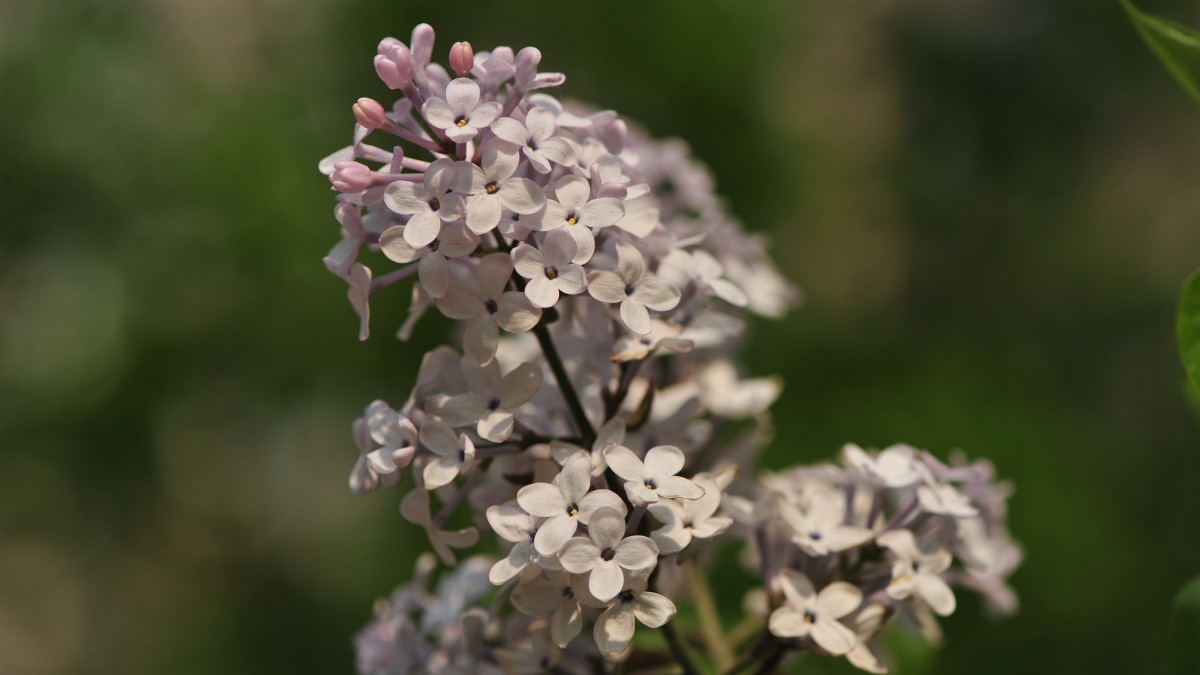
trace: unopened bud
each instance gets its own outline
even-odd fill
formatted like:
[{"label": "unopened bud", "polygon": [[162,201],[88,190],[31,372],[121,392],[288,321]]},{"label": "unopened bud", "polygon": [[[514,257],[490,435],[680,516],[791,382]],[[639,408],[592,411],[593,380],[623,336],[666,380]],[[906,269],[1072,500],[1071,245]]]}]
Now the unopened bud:
[{"label": "unopened bud", "polygon": [[473,60],[474,58],[473,50],[469,42],[461,41],[454,43],[451,48],[449,59],[452,70],[461,77],[467,76],[474,64]]},{"label": "unopened bud", "polygon": [[377,101],[373,99],[364,97],[359,99],[353,106],[353,113],[358,123],[365,128],[370,129],[377,129],[386,125],[388,121],[384,107]]},{"label": "unopened bud", "polygon": [[389,88],[398,90],[406,87],[412,82],[414,67],[411,54],[408,49],[401,44],[392,47],[388,53],[377,55],[374,60],[375,68],[380,78]]},{"label": "unopened bud", "polygon": [[377,54],[386,55],[395,47],[399,46],[403,47],[404,43],[393,37],[386,37],[377,45]]},{"label": "unopened bud", "polygon": [[330,180],[334,188],[340,192],[347,193],[355,193],[363,191],[372,184],[372,171],[366,166],[356,161],[341,161],[334,164],[334,170],[330,176]]}]

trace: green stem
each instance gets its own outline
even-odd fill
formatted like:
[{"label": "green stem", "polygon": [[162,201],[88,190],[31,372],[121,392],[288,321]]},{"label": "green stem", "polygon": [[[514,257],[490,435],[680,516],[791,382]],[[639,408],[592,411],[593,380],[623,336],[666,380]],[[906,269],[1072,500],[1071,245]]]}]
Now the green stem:
[{"label": "green stem", "polygon": [[660,629],[667,643],[685,675],[701,675],[701,673],[695,665],[678,635],[675,631],[673,626],[669,621],[660,627]]}]

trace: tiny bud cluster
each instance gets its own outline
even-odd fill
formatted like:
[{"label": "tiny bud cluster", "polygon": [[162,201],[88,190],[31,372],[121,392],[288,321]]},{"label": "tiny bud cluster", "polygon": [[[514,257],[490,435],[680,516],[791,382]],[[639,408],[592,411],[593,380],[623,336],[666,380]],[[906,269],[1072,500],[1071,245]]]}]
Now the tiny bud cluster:
[{"label": "tiny bud cluster", "polygon": [[[763,588],[748,595],[749,618],[764,627],[751,663],[803,651],[848,658],[863,670],[885,672],[873,640],[892,616],[909,615],[930,637],[956,604],[952,585],[981,592],[1001,612],[1016,605],[1005,580],[1021,558],[1004,525],[1006,492],[986,463],[945,463],[904,445],[872,453],[847,445],[843,466],[815,466],[758,475],[747,469],[770,438],[769,408],[781,391],[779,379],[743,377],[735,361],[750,313],[777,318],[796,304],[800,293],[775,269],[762,240],[745,232],[714,193],[711,176],[680,141],[653,141],[614,112],[560,101],[545,90],[563,84],[563,74],[541,72],[538,49],[476,51],[467,41],[451,45],[448,71],[433,60],[434,30],[421,24],[408,42],[381,40],[373,63],[383,86],[400,96],[390,107],[368,97],[353,103],[353,142],[319,163],[334,188],[341,236],[323,262],[346,283],[362,340],[371,334],[370,302],[382,291],[411,280],[411,303],[398,337],[406,339],[430,309],[458,324],[458,347],[440,346],[424,355],[413,389],[399,406],[375,400],[352,425],[359,456],[348,482],[356,493],[399,487],[401,517],[423,529],[446,571],[430,594],[437,561],[422,556],[415,580],[377,604],[375,620],[356,637],[359,673],[616,672],[639,650],[639,663],[693,665],[671,622],[680,603],[704,592],[703,569],[719,546],[745,541],[744,562]],[[671,652],[631,647],[638,626],[662,630]],[[486,532],[487,552],[460,561],[457,556],[480,545]]]}]

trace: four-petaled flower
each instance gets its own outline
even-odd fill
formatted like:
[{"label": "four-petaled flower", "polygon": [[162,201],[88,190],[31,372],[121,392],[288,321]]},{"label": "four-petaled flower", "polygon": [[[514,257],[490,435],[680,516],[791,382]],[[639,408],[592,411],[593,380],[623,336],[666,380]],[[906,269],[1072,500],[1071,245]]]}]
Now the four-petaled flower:
[{"label": "four-petaled flower", "polygon": [[500,538],[514,544],[506,557],[500,559],[494,564],[489,573],[489,581],[496,585],[501,585],[520,574],[533,562],[537,560],[538,555],[533,546],[533,541],[537,528],[537,520],[521,509],[511,505],[493,505],[487,509],[486,516],[489,523]]},{"label": "four-petaled flower", "polygon": [[604,303],[620,303],[620,316],[625,325],[633,332],[642,335],[650,333],[652,325],[648,310],[664,311],[674,308],[680,300],[679,290],[660,279],[647,275],[644,260],[640,251],[634,245],[620,241],[617,245],[617,271],[597,270],[590,273],[588,281],[588,291],[591,296]]},{"label": "four-petaled flower", "polygon": [[433,490],[449,483],[460,474],[465,474],[474,465],[475,453],[474,444],[466,434],[455,435],[452,429],[445,423],[436,419],[426,422],[421,428],[421,443],[436,455],[425,466],[423,474],[426,489]]},{"label": "four-petaled flower", "polygon": [[495,253],[482,258],[477,269],[473,286],[458,280],[451,281],[444,296],[435,301],[444,315],[455,320],[467,320],[463,340],[465,353],[478,365],[485,365],[493,361],[499,341],[499,327],[511,332],[524,332],[534,328],[541,316],[542,310],[533,306],[522,292],[505,290],[513,270],[509,254]]},{"label": "four-petaled flower", "polygon": [[389,184],[385,190],[384,201],[388,208],[396,213],[409,216],[404,233],[405,240],[411,247],[419,249],[428,245],[438,238],[443,222],[450,222],[461,219],[465,212],[465,201],[461,194],[470,189],[471,174],[451,159],[442,158],[435,161],[427,168],[422,183],[397,180]]},{"label": "four-petaled flower", "polygon": [[527,215],[540,211],[546,203],[543,189],[528,178],[513,176],[517,169],[519,161],[518,155],[499,142],[486,143],[481,158],[482,168],[470,164],[469,189],[472,194],[467,203],[466,222],[473,232],[484,235],[498,225],[505,207],[514,214]]},{"label": "four-petaled flower", "polygon": [[572,261],[582,265],[591,259],[596,249],[595,238],[592,230],[608,227],[620,221],[626,211],[621,200],[611,197],[591,198],[591,185],[587,180],[575,175],[565,175],[555,183],[555,199],[546,200],[546,211],[536,225],[537,230],[544,231],[563,229],[575,240],[577,249]]},{"label": "four-petaled flower", "polygon": [[558,230],[548,233],[542,243],[541,250],[527,244],[520,244],[511,252],[515,270],[528,281],[525,288],[525,294],[533,305],[542,308],[549,308],[557,303],[560,293],[572,295],[581,293],[586,285],[586,276],[581,266],[572,262],[576,249],[576,243],[567,233]]},{"label": "four-petaled flower", "polygon": [[527,512],[534,516],[548,519],[540,525],[534,540],[534,546],[538,553],[548,556],[557,553],[569,539],[575,535],[579,524],[587,525],[595,511],[606,506],[614,508],[624,516],[626,509],[619,496],[608,490],[589,491],[591,478],[591,461],[587,454],[582,452],[571,457],[564,465],[553,483],[534,483],[521,488],[517,495],[518,504]]},{"label": "four-petaled flower", "polygon": [[685,459],[681,450],[674,446],[655,446],[647,452],[644,461],[626,447],[614,444],[603,451],[609,468],[626,481],[625,488],[630,501],[636,505],[656,502],[663,498],[698,499],[704,495],[705,489],[688,479],[675,475],[684,467]]},{"label": "four-petaled flower", "polygon": [[532,399],[541,387],[543,376],[541,369],[532,363],[522,363],[502,378],[498,362],[493,361],[486,366],[478,367],[465,358],[462,363],[463,374],[469,393],[450,396],[438,396],[429,401],[426,409],[452,427],[460,427],[476,423],[476,432],[483,438],[493,442],[503,442],[511,435],[514,424],[514,410]]},{"label": "four-petaled flower", "polygon": [[418,260],[418,272],[421,285],[436,299],[445,295],[449,282],[449,272],[447,260],[467,256],[475,250],[479,243],[479,238],[462,223],[451,223],[442,227],[439,237],[422,248],[414,248],[404,238],[405,226],[401,225],[391,227],[380,235],[380,247],[385,256],[397,263],[406,263]]},{"label": "four-petaled flower", "polygon": [[621,591],[624,579],[623,569],[633,572],[647,570],[655,566],[659,552],[657,545],[648,537],[640,535],[624,537],[626,523],[623,515],[613,508],[603,507],[594,512],[588,524],[588,537],[574,537],[566,542],[559,553],[559,560],[563,568],[572,574],[588,574],[588,587],[591,594],[600,601],[610,601]]},{"label": "four-petaled flower", "polygon": [[524,124],[513,118],[502,118],[495,121],[492,126],[492,130],[498,138],[520,147],[530,164],[537,172],[545,174],[551,171],[551,161],[561,165],[572,165],[575,161],[575,153],[569,142],[563,138],[554,136],[556,122],[554,113],[544,108],[536,106],[527,111]]},{"label": "four-petaled flower", "polygon": [[561,570],[542,570],[542,575],[517,587],[512,594],[513,604],[519,611],[529,616],[537,616],[550,615],[550,633],[553,640],[558,646],[565,648],[569,642],[582,631],[582,610],[571,575]]},{"label": "four-petaled flower", "polygon": [[458,143],[464,143],[475,137],[481,129],[490,127],[502,111],[501,104],[494,102],[480,102],[480,89],[477,83],[469,78],[458,78],[448,84],[446,90],[446,98],[430,97],[421,109],[425,119],[434,127],[443,130],[448,138]]},{"label": "four-petaled flower", "polygon": [[785,603],[770,615],[768,625],[770,632],[778,638],[801,638],[810,637],[820,647],[832,655],[844,655],[857,644],[857,637],[850,628],[838,621],[858,608],[862,601],[862,592],[856,587],[846,582],[833,582],[817,593],[809,579],[804,575],[793,570],[784,570],[778,579],[785,598]]},{"label": "four-petaled flower", "polygon": [[894,599],[903,599],[915,595],[923,601],[938,615],[947,616],[953,613],[956,607],[956,601],[953,592],[941,576],[950,566],[953,557],[947,550],[934,542],[918,545],[912,532],[906,529],[899,529],[883,533],[876,539],[877,543],[891,551],[894,556],[892,578],[887,588],[887,594]]},{"label": "four-petaled flower", "polygon": [[645,575],[633,575],[627,574],[623,585],[611,605],[597,617],[594,628],[594,639],[601,652],[610,655],[616,655],[625,651],[633,637],[635,630],[635,619],[650,628],[658,628],[668,622],[676,613],[676,607],[667,597],[647,590],[647,580]]},{"label": "four-petaled flower", "polygon": [[874,533],[869,529],[844,524],[845,498],[841,493],[822,492],[813,495],[807,502],[802,510],[789,501],[782,502],[779,507],[780,516],[793,530],[793,541],[808,555],[821,556],[842,551],[859,545],[869,540]]},{"label": "four-petaled flower", "polygon": [[733,519],[729,517],[717,517],[713,515],[721,504],[721,490],[716,481],[708,474],[699,474],[691,480],[705,491],[700,498],[692,500],[662,500],[648,505],[648,511],[664,526],[652,532],[650,536],[657,545],[661,554],[665,555],[682,551],[690,544],[693,538],[707,539],[722,533],[732,525]]}]

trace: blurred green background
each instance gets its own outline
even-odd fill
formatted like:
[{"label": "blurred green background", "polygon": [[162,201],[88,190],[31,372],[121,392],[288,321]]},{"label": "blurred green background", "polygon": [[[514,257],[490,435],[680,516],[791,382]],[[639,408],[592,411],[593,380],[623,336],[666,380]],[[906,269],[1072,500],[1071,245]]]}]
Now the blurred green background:
[{"label": "blurred green background", "polygon": [[[1010,517],[1028,558],[1014,579],[1023,606],[1015,619],[991,621],[965,592],[940,651],[906,650],[901,673],[1140,673],[1160,659],[1170,598],[1199,569],[1200,428],[1186,401],[1172,332],[1178,287],[1200,259],[1200,115],[1140,40],[1114,0],[897,0],[882,2],[767,2],[443,3],[247,0],[8,0],[0,4],[0,604],[0,673],[352,673],[351,635],[368,619],[372,600],[406,578],[424,541],[400,520],[394,491],[355,498],[344,485],[356,455],[349,423],[373,397],[403,401],[421,352],[441,340],[443,325],[428,320],[409,345],[390,338],[408,303],[404,292],[378,296],[372,340],[361,345],[344,287],[319,261],[337,238],[332,196],[316,160],[349,142],[355,98],[387,95],[370,66],[376,42],[427,20],[439,31],[438,60],[454,40],[541,48],[544,68],[568,73],[562,95],[589,100],[691,143],[749,229],[771,234],[780,265],[806,292],[806,306],[780,323],[758,323],[747,362],[754,374],[781,373],[787,382],[768,465],[823,460],[848,441],[877,446],[903,440],[944,455],[955,447],[989,458],[1018,486]],[[1192,1],[1145,0],[1142,7],[1196,26],[1200,12]],[[811,663],[802,672],[850,671]]]}]

